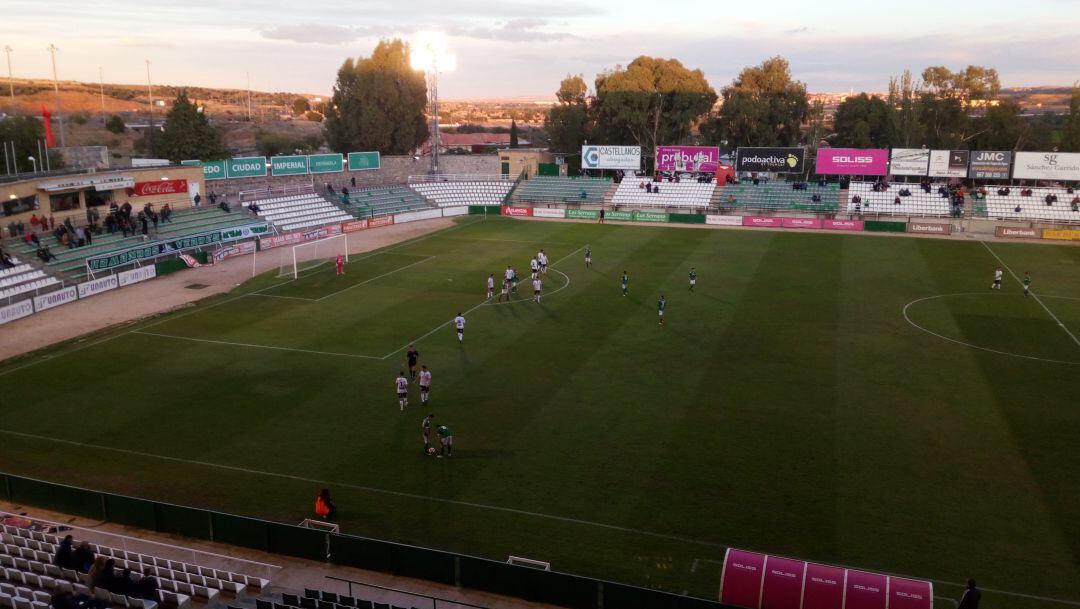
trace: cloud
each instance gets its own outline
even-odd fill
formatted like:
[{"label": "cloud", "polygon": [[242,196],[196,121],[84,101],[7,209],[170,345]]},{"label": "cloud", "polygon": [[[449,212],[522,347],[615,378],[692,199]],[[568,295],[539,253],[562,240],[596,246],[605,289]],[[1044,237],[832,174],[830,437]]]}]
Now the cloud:
[{"label": "cloud", "polygon": [[784,33],[788,35],[793,35],[807,33],[810,31],[810,27],[805,26],[801,27],[787,30]]},{"label": "cloud", "polygon": [[538,29],[548,25],[548,20],[537,18],[518,18],[495,24],[495,27],[453,25],[447,28],[447,33],[452,36],[509,42],[527,42],[567,40],[577,38],[573,34],[562,32],[550,32]]},{"label": "cloud", "polygon": [[348,43],[364,37],[384,35],[393,32],[393,28],[382,28],[374,26],[359,27],[328,24],[302,23],[300,24],[280,25],[260,30],[260,34],[267,39],[304,43],[328,44],[332,45]]}]

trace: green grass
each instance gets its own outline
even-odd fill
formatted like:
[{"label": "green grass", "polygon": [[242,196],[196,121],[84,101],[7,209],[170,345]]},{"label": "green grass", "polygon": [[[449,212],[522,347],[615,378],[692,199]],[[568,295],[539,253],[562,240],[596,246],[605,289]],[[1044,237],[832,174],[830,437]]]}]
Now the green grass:
[{"label": "green grass", "polygon": [[[308,517],[315,490],[328,484],[340,505],[343,531],[501,559],[511,554],[551,561],[555,569],[716,598],[720,560],[727,545],[953,582],[975,575],[988,588],[1080,600],[1080,366],[1046,361],[1080,362],[1080,348],[1008,274],[1002,293],[987,290],[997,261],[976,242],[847,235],[664,228],[466,218],[455,228],[393,248],[354,257],[342,279],[327,267],[292,283],[268,275],[190,309],[0,364],[1,426],[0,439],[0,470],[79,485],[291,522]],[[1031,271],[1044,302],[1075,333],[1080,331],[1080,247],[1010,244],[990,245],[1015,272]],[[482,306],[485,276],[513,263],[521,270],[541,246],[555,262],[543,302]],[[416,345],[434,374],[433,403],[421,410],[416,392],[402,415],[392,388],[410,340]],[[454,430],[457,452],[452,460],[422,457],[419,421],[428,410]],[[907,309],[911,322],[959,342],[1040,359],[1018,358],[946,341],[910,325],[901,312],[909,301],[943,294],[969,294],[917,302]],[[1056,604],[988,594],[990,606],[1044,607]],[[467,310],[466,342],[460,346],[446,321]],[[668,298],[667,326],[658,326],[654,302],[662,291]],[[625,268],[632,275],[630,297],[621,297],[617,279]],[[686,273],[694,265],[700,275],[696,293],[687,293]],[[580,247],[592,245],[595,265],[585,270]],[[955,598],[960,589],[941,584],[937,594]],[[169,459],[95,448],[108,446]]]}]

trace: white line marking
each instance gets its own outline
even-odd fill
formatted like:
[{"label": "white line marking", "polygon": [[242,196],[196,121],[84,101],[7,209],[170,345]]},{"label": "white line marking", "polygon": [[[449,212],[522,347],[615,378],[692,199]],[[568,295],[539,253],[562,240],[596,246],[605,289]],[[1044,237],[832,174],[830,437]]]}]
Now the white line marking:
[{"label": "white line marking", "polygon": [[433,255],[418,261],[398,268],[394,270],[342,289],[314,300],[318,302],[336,295],[366,284],[388,276],[398,272],[429,261],[437,257]]},{"label": "white line marking", "polygon": [[[1045,362],[1072,365],[1080,365],[1080,362],[1049,359],[1013,353],[980,346],[945,336],[928,329],[912,321],[908,314],[908,310],[912,305],[929,300],[959,296],[968,296],[973,295],[986,296],[990,295],[982,292],[970,292],[966,293],[945,294],[926,297],[914,300],[906,304],[901,311],[905,320],[913,327],[943,340],[968,347],[1002,355]],[[1056,298],[1072,300],[1080,300],[1079,298],[1052,296],[1045,296],[1049,298]]]},{"label": "white line marking", "polygon": [[[565,280],[564,285],[550,292],[541,294],[542,297],[549,297],[569,287],[571,283],[570,277],[561,271],[549,266],[549,269],[563,276]],[[498,306],[534,302],[531,298],[522,298],[517,300],[502,302],[490,302],[490,300],[482,303],[482,306]]]},{"label": "white line marking", "polygon": [[[1068,335],[1079,347],[1080,345],[1080,339],[1069,330],[1065,325],[1042,301],[1034,291],[1029,291],[1030,294],[1050,316]],[[1013,277],[1023,287],[1023,282],[1001,258],[993,251],[985,241],[979,241],[986,249]]]},{"label": "white line marking", "polygon": [[552,245],[573,245],[572,243],[568,243],[548,241],[520,240],[510,239],[481,238],[459,237],[451,237],[447,239],[466,241],[499,242],[535,244],[538,243]]},{"label": "white line marking", "polygon": [[195,342],[240,347],[274,350],[332,356],[367,359],[384,359],[376,356],[331,352],[254,344],[205,339],[165,334],[146,332],[139,330],[134,330],[130,333],[135,334]]},{"label": "white line marking", "polygon": [[[84,448],[155,459],[176,463],[295,481],[326,487],[338,487],[378,494],[513,514],[599,528],[722,549],[729,548],[730,544],[713,542],[580,519],[511,508],[417,494],[348,483],[320,480],[301,476],[264,471],[235,466],[167,456],[115,447],[98,445],[4,429],[0,429],[0,433],[8,435]],[[986,592],[1058,603],[1080,607],[1080,602],[999,590],[983,588]],[[931,581],[941,584],[959,587],[963,584],[894,573],[884,573],[910,579]],[[710,562],[720,562],[701,558]]]},{"label": "white line marking", "polygon": [[266,294],[259,292],[254,292],[247,294],[247,296],[264,297],[283,299],[304,301],[311,302],[316,302],[317,299],[297,297],[276,295],[272,294]]}]

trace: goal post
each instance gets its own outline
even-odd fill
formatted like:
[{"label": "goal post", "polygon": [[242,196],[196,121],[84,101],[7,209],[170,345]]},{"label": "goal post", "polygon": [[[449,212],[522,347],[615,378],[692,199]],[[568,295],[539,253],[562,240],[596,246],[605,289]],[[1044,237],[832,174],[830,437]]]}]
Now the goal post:
[{"label": "goal post", "polygon": [[337,256],[341,255],[346,263],[348,261],[348,235],[344,233],[317,240],[303,243],[282,250],[278,277],[297,279],[306,274],[317,270],[324,265],[333,263]]}]

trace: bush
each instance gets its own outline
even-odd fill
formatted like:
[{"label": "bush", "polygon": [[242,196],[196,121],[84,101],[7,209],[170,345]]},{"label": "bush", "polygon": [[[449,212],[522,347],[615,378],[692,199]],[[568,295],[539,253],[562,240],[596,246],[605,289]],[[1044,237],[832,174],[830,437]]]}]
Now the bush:
[{"label": "bush", "polygon": [[321,113],[313,111],[308,111],[305,115],[306,120],[313,122],[323,122],[323,116]]},{"label": "bush", "polygon": [[107,130],[115,134],[123,133],[126,129],[126,126],[123,120],[119,115],[113,114],[106,121],[105,126]]},{"label": "bush", "polygon": [[81,114],[77,114],[72,117],[73,122],[78,125],[82,125],[86,124],[88,119],[85,115]]}]

